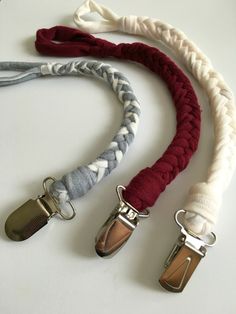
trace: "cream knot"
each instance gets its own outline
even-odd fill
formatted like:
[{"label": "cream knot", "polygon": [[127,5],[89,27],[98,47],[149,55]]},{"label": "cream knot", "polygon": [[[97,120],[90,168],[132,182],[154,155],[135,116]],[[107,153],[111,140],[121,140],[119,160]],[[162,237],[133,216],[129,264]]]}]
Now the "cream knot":
[{"label": "cream knot", "polygon": [[184,224],[187,229],[193,232],[198,235],[207,235],[211,232],[213,228],[216,223],[218,213],[221,202],[221,194],[218,190],[213,188],[206,183],[198,183],[191,188],[188,195],[187,201],[184,208],[187,212],[185,215]]}]

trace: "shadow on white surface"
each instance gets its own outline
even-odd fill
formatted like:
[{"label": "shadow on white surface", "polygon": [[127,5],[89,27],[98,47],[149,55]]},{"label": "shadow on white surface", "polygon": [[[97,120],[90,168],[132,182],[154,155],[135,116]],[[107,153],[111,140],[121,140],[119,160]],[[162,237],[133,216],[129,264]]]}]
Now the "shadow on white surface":
[{"label": "shadow on white surface", "polygon": [[35,54],[37,54],[37,50],[36,52],[34,41],[35,43],[35,36],[30,36],[32,37],[28,37],[22,40],[21,43],[22,46],[24,51],[25,51],[25,53],[32,55],[35,57]]}]

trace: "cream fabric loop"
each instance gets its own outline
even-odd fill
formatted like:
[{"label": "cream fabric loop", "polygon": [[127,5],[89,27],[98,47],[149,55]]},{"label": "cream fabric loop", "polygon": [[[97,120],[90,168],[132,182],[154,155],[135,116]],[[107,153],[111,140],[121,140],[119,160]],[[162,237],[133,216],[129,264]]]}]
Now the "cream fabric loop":
[{"label": "cream fabric loop", "polygon": [[[217,220],[223,192],[227,187],[232,177],[236,162],[236,109],[233,100],[233,95],[230,89],[224,81],[221,75],[214,70],[209,60],[197,46],[187,38],[185,34],[172,26],[155,19],[145,17],[129,16],[119,17],[109,9],[103,6],[98,5],[95,1],[87,0],[81,7],[77,9],[74,19],[79,28],[85,31],[98,33],[117,30],[132,34],[141,35],[155,41],[161,41],[168,47],[176,53],[201,85],[209,98],[209,103],[211,107],[213,116],[215,137],[215,143],[212,161],[207,174],[205,182],[196,184],[191,188],[184,207],[187,211],[185,218],[185,227],[198,235],[206,235],[211,232]],[[88,13],[94,11],[101,15],[105,20],[101,22],[86,22],[80,17],[85,13]],[[89,9],[85,12],[85,7]]]},{"label": "cream fabric loop", "polygon": [[[94,33],[106,32],[115,31],[118,29],[118,24],[119,16],[118,16],[110,10],[105,7],[106,6],[98,5],[96,2],[87,0],[81,6],[74,14],[74,21],[80,29],[80,30],[87,31]],[[104,20],[96,21],[88,21],[84,20],[83,16],[89,13],[98,13],[103,19]]]}]

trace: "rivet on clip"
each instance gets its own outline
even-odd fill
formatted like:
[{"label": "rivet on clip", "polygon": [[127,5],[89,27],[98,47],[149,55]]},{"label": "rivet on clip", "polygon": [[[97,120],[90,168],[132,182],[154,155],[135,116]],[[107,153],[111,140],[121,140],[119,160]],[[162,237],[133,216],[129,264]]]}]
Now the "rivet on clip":
[{"label": "rivet on clip", "polygon": [[212,232],[207,239],[202,239],[198,237],[194,234],[186,230],[179,221],[178,217],[180,213],[185,213],[185,210],[178,210],[175,215],[175,219],[176,223],[180,226],[181,230],[181,234],[166,261],[165,266],[166,269],[163,273],[159,281],[162,287],[172,292],[182,292],[202,258],[206,255],[206,247],[213,246],[216,241],[216,235]]},{"label": "rivet on clip", "polygon": [[7,235],[11,240],[18,241],[22,241],[27,239],[48,223],[49,219],[58,213],[63,219],[68,220],[74,218],[75,214],[75,210],[72,203],[68,202],[72,209],[72,213],[69,217],[63,213],[57,201],[49,192],[47,186],[47,181],[55,181],[55,179],[51,177],[48,177],[43,181],[44,195],[40,196],[35,200],[31,199],[25,203],[13,212],[7,219],[5,225],[5,231]]},{"label": "rivet on clip", "polygon": [[101,228],[96,238],[96,242],[95,249],[98,255],[102,257],[106,257],[117,253],[120,248],[127,242],[132,233],[139,223],[139,219],[149,217],[149,211],[147,211],[140,213],[130,204],[125,201],[122,196],[122,192],[125,188],[119,185],[116,189],[119,200],[119,204],[113,211],[110,216]]}]

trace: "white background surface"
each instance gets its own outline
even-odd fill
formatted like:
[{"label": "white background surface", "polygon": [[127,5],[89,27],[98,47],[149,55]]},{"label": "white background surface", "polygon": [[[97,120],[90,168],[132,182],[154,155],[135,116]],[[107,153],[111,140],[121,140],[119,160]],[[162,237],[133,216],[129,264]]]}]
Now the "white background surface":
[{"label": "white background surface", "polygon": [[[158,284],[164,261],[178,235],[178,230],[173,220],[173,212],[183,205],[189,187],[196,182],[204,179],[211,158],[213,142],[212,125],[207,99],[193,78],[189,75],[196,89],[203,111],[202,133],[199,148],[187,169],[167,188],[153,208],[151,219],[142,222],[126,246],[113,259],[105,260],[97,257],[94,251],[94,238],[99,228],[116,204],[115,185],[127,184],[139,169],[151,164],[161,155],[173,136],[175,127],[175,113],[170,96],[165,86],[155,75],[138,65],[108,60],[127,75],[142,105],[142,119],[137,137],[124,160],[117,170],[76,203],[77,215],[73,221],[65,222],[55,219],[28,241],[17,243],[9,241],[4,233],[4,223],[9,213],[26,200],[41,192],[41,181],[48,175],[59,177],[70,169],[94,159],[106,146],[119,125],[122,113],[121,107],[112,92],[104,83],[84,78],[57,78],[36,80],[20,85],[1,89],[0,140],[0,198],[0,314],[62,314],[159,313],[204,314],[219,313],[232,314],[236,312],[236,275],[235,224],[236,218],[235,203],[236,199],[235,192],[236,176],[225,194],[217,229],[218,243],[214,249],[209,250],[208,255],[201,263],[182,295],[167,293]],[[235,90],[236,4],[235,0],[163,1],[134,1],[128,0],[113,1],[103,0],[103,4],[107,5],[120,15],[130,14],[152,16],[165,21],[184,31],[211,59],[215,67],[225,78],[228,84]],[[61,24],[73,26],[71,15],[81,1],[44,0],[30,1],[24,0],[18,1],[2,0],[0,4],[0,60],[43,61],[55,59],[39,56],[34,49],[34,34],[37,29]],[[138,40],[131,36],[113,34],[99,35],[116,42]]]}]

